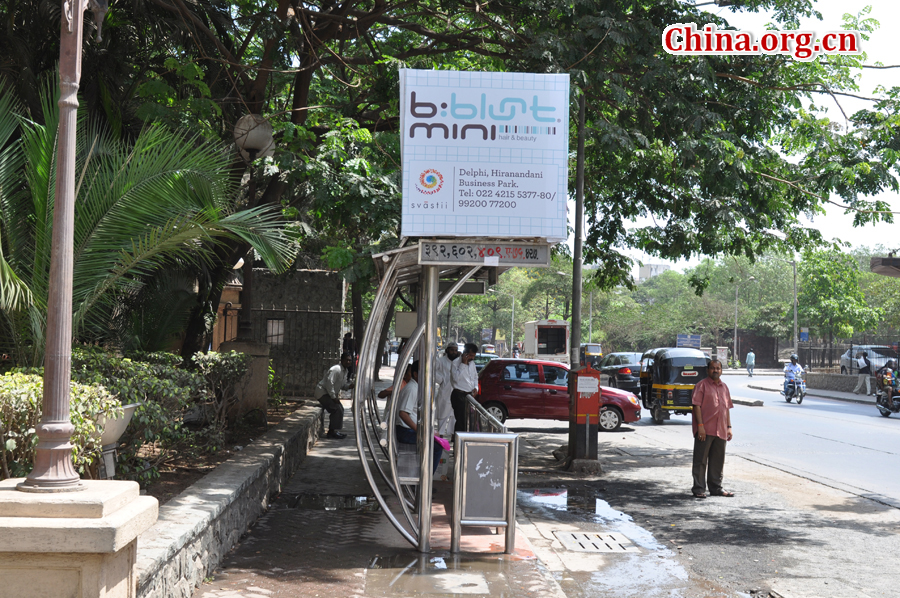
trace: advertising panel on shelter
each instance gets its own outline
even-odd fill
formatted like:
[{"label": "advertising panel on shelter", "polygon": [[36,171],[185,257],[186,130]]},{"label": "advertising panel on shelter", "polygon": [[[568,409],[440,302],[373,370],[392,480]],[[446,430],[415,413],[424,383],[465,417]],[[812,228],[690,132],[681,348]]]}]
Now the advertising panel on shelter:
[{"label": "advertising panel on shelter", "polygon": [[567,237],[567,215],[569,75],[415,70],[400,70],[403,193],[402,236],[446,237],[539,238],[559,242]]}]

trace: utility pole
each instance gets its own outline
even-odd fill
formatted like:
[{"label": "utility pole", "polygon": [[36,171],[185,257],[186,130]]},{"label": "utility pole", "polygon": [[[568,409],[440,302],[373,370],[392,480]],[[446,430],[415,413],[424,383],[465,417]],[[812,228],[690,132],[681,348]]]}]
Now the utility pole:
[{"label": "utility pole", "polygon": [[[570,356],[571,372],[576,373],[582,369],[580,365],[582,284],[582,240],[583,228],[585,120],[585,97],[583,92],[579,98],[576,192],[575,234],[573,267],[572,306],[572,327]],[[570,403],[568,456],[570,468],[576,461],[583,472],[586,468],[599,473],[598,450],[598,412],[585,413],[579,405],[582,400],[578,391],[577,377],[570,375],[569,386]]]},{"label": "utility pole", "polygon": [[579,99],[577,167],[576,174],[576,203],[572,295],[572,325],[570,355],[570,363],[573,370],[578,369],[580,360],[582,288],[582,244],[584,204],[584,139],[585,101],[583,93]]},{"label": "utility pole", "polygon": [[794,317],[793,334],[793,353],[797,353],[799,349],[798,324],[798,309],[797,286],[797,277],[796,260],[792,260],[794,292],[793,295],[793,313]]}]

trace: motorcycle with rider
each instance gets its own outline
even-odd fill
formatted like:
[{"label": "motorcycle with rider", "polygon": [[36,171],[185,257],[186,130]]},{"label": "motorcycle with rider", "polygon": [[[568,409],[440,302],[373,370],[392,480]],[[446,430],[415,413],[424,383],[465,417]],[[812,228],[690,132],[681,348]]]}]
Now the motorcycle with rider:
[{"label": "motorcycle with rider", "polygon": [[891,414],[900,412],[900,396],[898,396],[898,386],[900,386],[900,377],[895,369],[896,365],[894,359],[889,359],[883,367],[876,373],[876,406],[883,417],[890,417]]},{"label": "motorcycle with rider", "polygon": [[801,404],[806,393],[806,384],[803,367],[798,363],[799,359],[798,354],[790,354],[790,363],[786,364],[784,368],[784,387],[781,394],[785,397],[786,402],[790,403],[795,397],[798,404]]}]

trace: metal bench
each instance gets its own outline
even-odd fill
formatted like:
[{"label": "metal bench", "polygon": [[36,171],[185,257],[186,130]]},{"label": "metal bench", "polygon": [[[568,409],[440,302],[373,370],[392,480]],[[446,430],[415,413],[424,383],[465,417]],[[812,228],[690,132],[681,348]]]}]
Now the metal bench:
[{"label": "metal bench", "polygon": [[417,445],[396,442],[397,452],[397,466],[399,482],[402,485],[418,485],[420,481],[419,461],[417,450]]}]

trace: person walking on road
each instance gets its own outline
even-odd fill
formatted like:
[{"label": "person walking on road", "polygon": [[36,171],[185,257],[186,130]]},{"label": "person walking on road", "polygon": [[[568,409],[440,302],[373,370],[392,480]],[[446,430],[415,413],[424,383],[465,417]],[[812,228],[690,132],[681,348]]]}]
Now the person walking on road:
[{"label": "person walking on road", "polygon": [[348,376],[352,360],[351,354],[346,352],[341,355],[340,363],[330,368],[316,386],[314,395],[320,404],[329,414],[329,427],[326,437],[336,439],[342,439],[347,436],[339,431],[343,428],[344,409],[339,397],[341,390],[349,388]]},{"label": "person walking on road", "polygon": [[745,362],[746,368],[750,377],[754,376],[752,375],[755,368],[755,353],[751,347],[748,353],[747,353]]},{"label": "person walking on road", "polygon": [[697,384],[694,389],[692,398],[693,412],[692,426],[695,439],[693,453],[693,484],[692,493],[695,498],[706,498],[707,485],[712,496],[733,497],[734,493],[724,490],[722,486],[726,443],[733,439],[730,417],[730,410],[733,406],[728,387],[721,380],[722,366],[718,359],[710,360],[707,371],[709,376]]},{"label": "person walking on road", "polygon": [[436,422],[435,433],[444,437],[452,436],[455,429],[455,416],[451,398],[453,390],[451,376],[452,370],[460,356],[458,346],[454,343],[449,343],[443,355],[439,355],[435,360],[435,382],[440,385],[436,395],[435,406],[435,418]]},{"label": "person walking on road", "polygon": [[462,354],[459,359],[451,369],[451,382],[452,386],[451,403],[456,420],[454,429],[458,432],[466,429],[466,394],[478,395],[478,384],[477,371],[474,360],[479,348],[473,343],[466,343]]},{"label": "person walking on road", "polygon": [[859,367],[857,384],[853,391],[854,394],[860,394],[863,383],[865,383],[867,396],[872,394],[871,383],[870,379],[872,372],[871,367],[871,363],[868,358],[865,351],[861,351],[856,356]]}]

